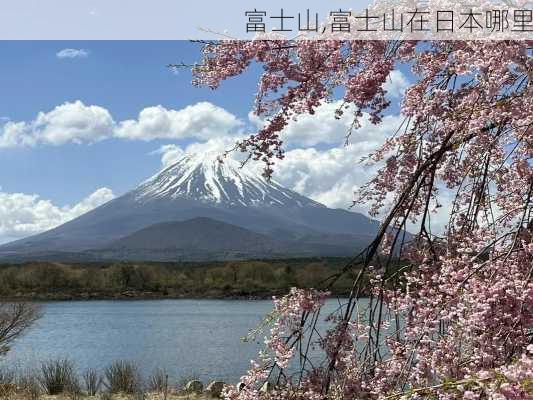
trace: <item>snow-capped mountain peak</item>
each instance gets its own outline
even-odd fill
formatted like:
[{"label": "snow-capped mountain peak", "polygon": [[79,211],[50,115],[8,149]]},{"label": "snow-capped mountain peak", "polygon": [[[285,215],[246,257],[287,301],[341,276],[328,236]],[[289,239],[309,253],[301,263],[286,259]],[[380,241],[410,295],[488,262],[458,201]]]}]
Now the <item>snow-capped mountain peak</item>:
[{"label": "snow-capped mountain peak", "polygon": [[218,153],[207,153],[205,154],[186,154],[174,164],[166,168],[140,185],[135,191],[135,199],[140,202],[144,202],[157,199],[184,199],[227,206],[284,206],[301,207],[313,205],[318,206],[323,206],[286,188],[274,181],[267,181],[258,173],[247,166],[241,167],[240,163],[228,157],[220,161]]},{"label": "snow-capped mountain peak", "polygon": [[29,260],[48,258],[52,260],[140,260],[161,261],[310,256],[346,256],[366,245],[379,229],[379,223],[359,214],[339,209],[331,209],[282,186],[275,182],[268,182],[257,172],[250,168],[240,168],[240,163],[226,159],[221,164],[214,154],[191,155],[186,154],[175,163],[149,179],[133,190],[75,219],[49,231],[0,246],[0,259]]}]

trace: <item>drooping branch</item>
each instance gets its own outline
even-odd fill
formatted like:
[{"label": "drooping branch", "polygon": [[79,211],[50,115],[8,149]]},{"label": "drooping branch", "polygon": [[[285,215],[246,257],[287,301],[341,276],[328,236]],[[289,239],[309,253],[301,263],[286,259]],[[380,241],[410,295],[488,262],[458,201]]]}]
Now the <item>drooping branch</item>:
[{"label": "drooping branch", "polygon": [[0,356],[8,352],[12,343],[26,332],[40,316],[40,307],[35,304],[24,302],[22,303],[0,303]]}]

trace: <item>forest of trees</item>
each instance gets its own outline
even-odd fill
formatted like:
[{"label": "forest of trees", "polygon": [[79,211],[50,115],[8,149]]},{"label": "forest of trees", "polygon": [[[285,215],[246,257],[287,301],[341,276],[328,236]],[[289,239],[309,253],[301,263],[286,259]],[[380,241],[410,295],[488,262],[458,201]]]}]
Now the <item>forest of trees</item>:
[{"label": "forest of trees", "polygon": [[[199,263],[176,263],[126,262],[91,264],[75,264],[38,262],[0,266],[0,297],[7,298],[56,299],[75,298],[156,297],[267,297],[276,294],[286,294],[291,287],[322,287],[325,281],[347,263],[345,258],[326,258],[320,259],[265,260]],[[344,294],[349,292],[351,279],[347,275],[336,282],[332,290],[334,294]]]}]

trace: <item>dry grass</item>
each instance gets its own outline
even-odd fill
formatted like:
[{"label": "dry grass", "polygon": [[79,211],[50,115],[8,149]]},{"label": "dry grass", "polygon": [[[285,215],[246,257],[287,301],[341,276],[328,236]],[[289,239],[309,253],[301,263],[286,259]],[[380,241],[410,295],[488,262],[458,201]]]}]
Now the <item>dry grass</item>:
[{"label": "dry grass", "polygon": [[87,370],[84,376],[85,387],[81,387],[80,381],[73,368],[73,364],[66,360],[60,360],[41,364],[41,369],[28,370],[19,374],[5,370],[0,370],[0,400],[209,400],[216,399],[205,392],[201,394],[187,393],[183,389],[186,382],[176,385],[168,385],[168,376],[164,370],[157,369],[145,384],[134,364],[122,361],[114,363],[106,369],[103,375],[93,370]]}]

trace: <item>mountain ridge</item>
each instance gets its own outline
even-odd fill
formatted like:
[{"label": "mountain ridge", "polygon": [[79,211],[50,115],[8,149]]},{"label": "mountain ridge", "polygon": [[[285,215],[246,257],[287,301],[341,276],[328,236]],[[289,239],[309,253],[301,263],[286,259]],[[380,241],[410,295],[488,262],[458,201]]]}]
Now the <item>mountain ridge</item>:
[{"label": "mountain ridge", "polygon": [[[335,253],[336,247],[343,256],[353,246],[353,251],[370,241],[372,235],[379,227],[378,222],[356,213],[328,207],[282,186],[274,181],[268,181],[230,159],[220,162],[209,155],[192,155],[186,154],[176,162],[143,182],[133,190],[75,219],[46,232],[0,246],[0,259],[14,256],[32,258],[32,254],[65,253],[95,254],[124,237],[155,224],[176,221],[185,221],[201,217],[236,226],[284,243],[290,254],[289,245],[309,247],[309,243],[319,244],[321,239],[333,245],[327,253]],[[344,243],[346,238],[354,241],[351,247]],[[334,242],[338,239],[344,244],[335,247]],[[185,250],[183,257],[188,257]]]}]

